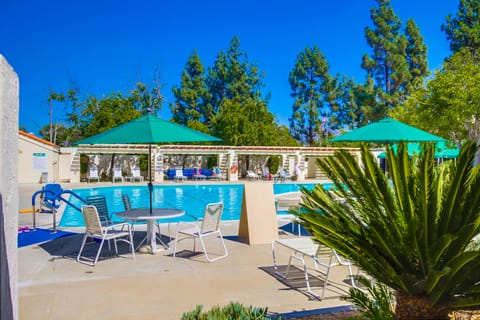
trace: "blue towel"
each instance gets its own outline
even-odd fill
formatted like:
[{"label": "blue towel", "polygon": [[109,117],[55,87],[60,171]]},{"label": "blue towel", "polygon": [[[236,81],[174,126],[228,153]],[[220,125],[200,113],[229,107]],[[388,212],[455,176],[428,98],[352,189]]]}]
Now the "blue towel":
[{"label": "blue towel", "polygon": [[57,230],[57,232],[53,234],[51,230],[37,228],[36,230],[22,231],[18,232],[18,247],[20,248],[26,246],[51,240],[75,234],[75,233]]}]

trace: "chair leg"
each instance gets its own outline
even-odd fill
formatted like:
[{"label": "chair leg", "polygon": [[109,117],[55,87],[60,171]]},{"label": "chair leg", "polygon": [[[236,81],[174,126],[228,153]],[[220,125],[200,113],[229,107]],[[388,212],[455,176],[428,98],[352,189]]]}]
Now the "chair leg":
[{"label": "chair leg", "polygon": [[88,236],[86,233],[83,238],[81,246],[79,252],[77,256],[77,262],[82,262],[81,259],[81,255],[83,251],[86,241],[88,237]]},{"label": "chair leg", "polygon": [[[217,232],[213,233],[214,234],[218,233],[219,235],[220,240],[224,249],[224,254],[221,256],[211,259],[210,258],[206,249],[205,243],[203,239],[205,237],[201,236],[199,237],[202,247],[204,253],[208,262],[213,262],[226,257],[228,256],[228,251],[224,242],[223,237],[220,231]],[[211,236],[213,234],[210,234],[207,236]]]},{"label": "chair leg", "polygon": [[95,258],[93,265],[95,265],[98,260],[99,257],[102,250],[105,239],[103,237],[100,244],[100,245]]}]

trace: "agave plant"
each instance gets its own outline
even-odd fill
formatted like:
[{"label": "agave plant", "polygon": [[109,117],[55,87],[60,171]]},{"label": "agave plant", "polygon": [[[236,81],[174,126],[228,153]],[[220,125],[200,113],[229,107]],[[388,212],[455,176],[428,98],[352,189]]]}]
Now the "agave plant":
[{"label": "agave plant", "polygon": [[472,166],[477,146],[470,142],[464,145],[457,160],[435,166],[433,145],[425,144],[420,155],[410,158],[405,144],[400,144],[396,155],[389,147],[386,154],[390,178],[385,175],[365,144],[360,147],[360,157],[344,151],[339,151],[332,157],[317,160],[316,164],[333,182],[334,188],[326,190],[319,185],[310,191],[303,188],[304,203],[302,213],[297,213],[302,223],[318,241],[336,250],[359,266],[365,273],[394,291],[396,303],[395,319],[448,319],[449,310],[480,305],[480,252],[477,247],[471,245],[472,240],[480,231],[480,168]]}]

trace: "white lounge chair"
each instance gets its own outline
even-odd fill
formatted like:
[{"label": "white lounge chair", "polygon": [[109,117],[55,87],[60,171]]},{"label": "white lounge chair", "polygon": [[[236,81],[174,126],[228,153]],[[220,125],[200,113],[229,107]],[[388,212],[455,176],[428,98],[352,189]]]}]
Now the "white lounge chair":
[{"label": "white lounge chair", "polygon": [[176,169],[174,179],[176,181],[186,181],[187,179],[187,178],[183,173],[183,169]]},{"label": "white lounge chair", "polygon": [[[207,204],[204,213],[202,221],[192,222],[180,222],[177,227],[174,245],[173,256],[174,258],[176,256],[177,248],[177,243],[186,239],[194,239],[194,252],[196,252],[195,248],[196,246],[196,240],[199,239],[207,261],[213,262],[228,256],[228,252],[220,228],[220,222],[223,211],[223,202],[215,203]],[[205,243],[204,238],[214,236],[219,238],[224,250],[224,253],[214,258],[210,258]],[[180,235],[184,237],[179,238]]]},{"label": "white lounge chair", "polygon": [[259,180],[260,178],[260,176],[251,170],[247,170],[247,174],[246,178],[250,180]]},{"label": "white lounge chair", "polygon": [[[355,288],[354,276],[352,270],[353,264],[349,261],[342,259],[334,250],[316,242],[310,237],[299,237],[295,238],[274,240],[272,243],[272,251],[274,266],[274,273],[283,279],[288,279],[290,269],[292,265],[292,260],[297,260],[302,264],[307,290],[310,294],[319,299],[323,299],[328,283],[331,269],[336,266],[348,266],[351,283]],[[308,273],[306,258],[312,259],[315,270],[324,275],[322,293],[319,295],[311,289]],[[291,251],[292,251],[285,273],[281,273],[278,269],[276,254],[277,247],[283,247]]]},{"label": "white lounge chair", "polygon": [[141,182],[145,181],[144,180],[144,178],[141,174],[140,168],[138,167],[134,167],[132,170],[132,174],[131,181],[136,182],[134,181],[139,180]]},{"label": "white lounge chair", "polygon": [[116,167],[113,169],[113,173],[112,182],[114,182],[119,179],[122,182],[124,182],[124,176],[123,178],[122,168]]},{"label": "white lounge chair", "polygon": [[[94,205],[87,205],[81,207],[82,214],[85,222],[86,228],[80,249],[77,258],[78,262],[95,266],[96,262],[97,262],[103,247],[104,242],[107,241],[114,240],[114,245],[116,254],[118,257],[118,250],[117,241],[122,241],[128,243],[132,253],[133,259],[135,259],[135,255],[131,225],[127,223],[121,223],[104,227],[101,224],[97,209]],[[92,238],[101,240],[99,247],[94,259],[87,258],[82,256],[83,251],[87,238]]]},{"label": "white lounge chair", "polygon": [[92,180],[97,180],[98,183],[100,179],[98,173],[98,168],[95,166],[90,166],[89,170],[89,174],[87,178],[87,181],[90,182]]}]

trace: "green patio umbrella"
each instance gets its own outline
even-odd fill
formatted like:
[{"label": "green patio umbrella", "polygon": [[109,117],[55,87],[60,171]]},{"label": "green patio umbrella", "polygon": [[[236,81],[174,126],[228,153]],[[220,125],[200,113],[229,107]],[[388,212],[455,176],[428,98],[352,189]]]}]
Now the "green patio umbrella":
[{"label": "green patio umbrella", "polygon": [[329,141],[334,142],[367,142],[384,143],[388,144],[402,141],[417,142],[437,142],[446,141],[445,139],[408,125],[396,120],[386,118],[377,122],[369,124],[334,138]]},{"label": "green patio umbrella", "polygon": [[221,141],[221,139],[203,133],[159,118],[151,114],[148,114],[93,136],[77,142],[76,145],[95,144],[149,144],[149,181],[148,185],[150,196],[150,213],[152,209],[152,199],[153,187],[151,173],[151,148],[152,144],[188,142],[206,142]]},{"label": "green patio umbrella", "polygon": [[[457,146],[452,148],[446,145],[446,143],[442,142],[437,142],[435,146],[435,151],[434,155],[435,159],[450,159],[457,158],[459,154],[459,150]],[[421,152],[421,147],[419,143],[408,143],[407,147],[409,155],[420,154]],[[381,159],[385,159],[387,153],[383,152],[376,156]],[[396,155],[397,145],[393,145],[392,147]]]}]

